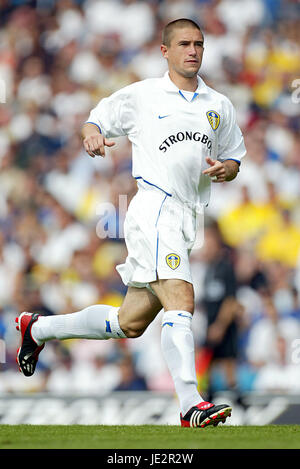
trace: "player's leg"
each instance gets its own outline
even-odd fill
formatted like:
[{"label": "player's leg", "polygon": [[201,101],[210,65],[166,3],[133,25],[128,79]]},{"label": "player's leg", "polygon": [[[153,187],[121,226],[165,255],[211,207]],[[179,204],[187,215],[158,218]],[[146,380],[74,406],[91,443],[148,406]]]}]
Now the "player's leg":
[{"label": "player's leg", "polygon": [[150,284],[152,288],[163,305],[164,311],[162,323],[162,333],[161,337],[162,351],[173,379],[175,388],[180,402],[181,411],[184,415],[193,405],[197,405],[202,399],[197,390],[197,382],[195,369],[194,342],[191,327],[192,317],[194,310],[194,292],[192,283],[177,279],[162,279]]},{"label": "player's leg", "polygon": [[189,312],[192,316],[194,312],[194,289],[192,284],[186,281],[178,279],[160,279],[156,281],[151,283],[151,287],[154,291],[159,299],[165,311],[177,309],[183,310]]},{"label": "player's leg", "polygon": [[93,305],[74,313],[51,316],[46,316],[40,317],[38,321],[33,324],[32,329],[32,337],[36,340],[39,345],[44,342],[53,339],[59,339],[61,340],[73,338],[99,339],[122,338],[127,338],[137,337],[142,334],[148,325],[155,317],[162,307],[160,301],[148,289],[144,288],[129,287],[123,302],[120,308],[109,306],[111,305]]},{"label": "player's leg", "polygon": [[[43,347],[44,343],[52,339],[64,340],[73,338],[100,339],[135,337],[140,335],[161,309],[161,305],[158,299],[145,288],[139,289],[133,287],[129,287],[122,306],[118,308],[107,305],[93,305],[75,313],[50,316],[42,316],[35,313],[22,313],[17,320],[17,328],[21,331],[22,343],[17,355],[17,361],[22,372],[27,376],[31,376],[34,372],[38,356]],[[119,309],[121,320],[122,327],[119,322]]]},{"label": "player's leg", "polygon": [[158,313],[162,309],[162,305],[159,299],[146,288],[140,288],[130,287],[122,304],[119,310],[119,324],[126,337],[133,338],[140,336],[154,319]]},{"label": "player's leg", "polygon": [[194,340],[191,325],[194,308],[194,292],[192,283],[177,279],[171,279],[163,280],[161,279],[150,284],[159,299],[164,309],[161,340],[162,348],[163,353],[174,383],[175,389],[179,399],[181,411],[181,422],[182,426],[191,426],[204,427],[211,424],[216,425],[221,421],[225,421],[226,417],[230,415],[231,411],[231,407],[225,404],[217,406],[203,400],[197,389],[197,382],[195,366]]}]

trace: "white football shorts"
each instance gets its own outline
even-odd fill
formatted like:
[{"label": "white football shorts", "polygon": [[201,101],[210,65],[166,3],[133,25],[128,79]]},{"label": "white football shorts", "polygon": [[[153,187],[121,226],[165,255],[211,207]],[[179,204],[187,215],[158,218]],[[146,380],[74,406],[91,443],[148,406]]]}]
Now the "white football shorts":
[{"label": "white football shorts", "polygon": [[138,182],[138,191],[131,201],[124,222],[124,234],[128,255],[124,264],[119,264],[116,268],[125,285],[140,288],[146,287],[153,293],[150,283],[159,279],[182,279],[192,284],[189,257],[197,236],[197,249],[203,245],[203,228],[201,228],[203,211],[190,208],[157,187]]}]

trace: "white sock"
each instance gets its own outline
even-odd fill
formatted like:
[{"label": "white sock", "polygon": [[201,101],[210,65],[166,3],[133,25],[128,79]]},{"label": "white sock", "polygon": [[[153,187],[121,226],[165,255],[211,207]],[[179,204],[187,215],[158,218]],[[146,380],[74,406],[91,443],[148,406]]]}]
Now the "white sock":
[{"label": "white sock", "polygon": [[31,333],[34,340],[40,345],[46,341],[53,339],[59,339],[61,340],[75,338],[98,339],[127,338],[119,326],[118,315],[118,308],[107,305],[93,305],[74,313],[49,316],[40,316],[36,322],[32,326]]},{"label": "white sock", "polygon": [[195,366],[194,340],[191,328],[192,314],[185,311],[168,311],[163,314],[161,340],[162,351],[171,374],[179,401],[182,415],[184,416],[191,407],[196,405],[203,401],[197,389],[197,382]]}]

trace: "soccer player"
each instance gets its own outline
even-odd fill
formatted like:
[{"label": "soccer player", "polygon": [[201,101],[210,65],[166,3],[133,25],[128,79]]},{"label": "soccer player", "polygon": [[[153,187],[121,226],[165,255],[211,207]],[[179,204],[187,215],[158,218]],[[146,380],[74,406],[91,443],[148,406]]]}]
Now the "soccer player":
[{"label": "soccer player", "polygon": [[173,379],[181,410],[181,425],[185,427],[203,427],[224,422],[233,409],[227,404],[217,405],[203,400],[197,389],[194,355],[194,344],[191,325],[194,308],[194,293],[189,261],[189,255],[194,244],[201,207],[208,204],[212,179],[216,183],[233,180],[238,172],[241,159],[246,152],[242,134],[236,122],[235,111],[228,98],[208,87],[198,75],[202,60],[204,39],[199,26],[189,19],[179,19],[168,24],[163,31],[161,51],[168,64],[168,71],[163,78],[147,79],[130,85],[101,100],[91,113],[82,130],[84,148],[91,157],[105,156],[105,148],[114,145],[113,137],[127,135],[132,144],[133,177],[137,180],[138,191],[129,206],[124,225],[125,238],[128,254],[124,264],[116,267],[128,291],[120,308],[97,304],[74,313],[46,317],[33,313],[22,313],[17,320],[22,339],[17,359],[21,372],[30,377],[34,372],[38,356],[47,341],[54,339],[83,338],[91,339],[134,338],[141,335],[159,312],[163,308],[161,341],[162,351]]}]

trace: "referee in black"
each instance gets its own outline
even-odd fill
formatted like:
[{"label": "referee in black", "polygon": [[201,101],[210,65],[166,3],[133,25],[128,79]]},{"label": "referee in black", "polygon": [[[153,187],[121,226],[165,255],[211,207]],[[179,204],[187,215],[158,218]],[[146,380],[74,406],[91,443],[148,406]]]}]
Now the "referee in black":
[{"label": "referee in black", "polygon": [[211,373],[216,365],[223,371],[226,383],[227,390],[235,391],[236,387],[236,372],[238,348],[238,333],[237,316],[240,310],[241,306],[236,299],[237,283],[232,260],[229,252],[224,245],[218,227],[217,223],[213,223],[205,228],[205,244],[203,250],[203,254],[207,265],[204,277],[204,285],[202,301],[202,306],[205,312],[207,320],[207,332],[206,336],[205,347],[211,354],[211,359],[209,373],[209,380],[208,393],[210,398],[213,393],[211,378]]}]

